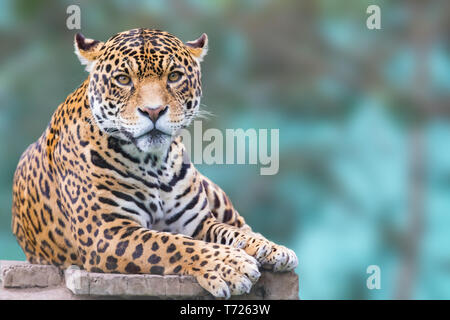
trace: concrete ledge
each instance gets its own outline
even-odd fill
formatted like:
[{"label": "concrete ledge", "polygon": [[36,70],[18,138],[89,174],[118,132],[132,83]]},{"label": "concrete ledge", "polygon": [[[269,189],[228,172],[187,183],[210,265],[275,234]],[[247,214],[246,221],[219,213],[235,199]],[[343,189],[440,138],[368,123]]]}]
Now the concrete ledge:
[{"label": "concrete ledge", "polygon": [[63,279],[61,271],[57,267],[49,265],[32,265],[27,262],[17,261],[10,261],[0,260],[0,279],[3,288],[23,288],[38,287],[45,288],[60,285]]},{"label": "concrete ledge", "polygon": [[[115,274],[91,273],[73,266],[63,272],[54,266],[38,265],[33,265],[26,262],[12,261],[0,261],[0,300],[7,299],[131,299],[214,299],[211,295],[198,284],[194,277],[188,276],[131,275]],[[298,277],[294,272],[278,273],[262,271],[261,279],[253,286],[249,294],[238,296],[232,296],[232,299],[265,299],[269,300],[282,299],[298,299]]]}]

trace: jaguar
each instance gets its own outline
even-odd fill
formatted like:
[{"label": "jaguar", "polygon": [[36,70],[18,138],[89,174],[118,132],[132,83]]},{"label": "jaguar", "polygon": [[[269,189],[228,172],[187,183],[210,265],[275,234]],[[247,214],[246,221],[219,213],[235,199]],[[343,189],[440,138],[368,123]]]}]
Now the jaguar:
[{"label": "jaguar", "polygon": [[170,33],[159,30],[140,28],[119,33],[104,42],[87,38],[78,32],[74,38],[75,53],[89,74],[86,80],[58,106],[45,130],[38,140],[29,146],[20,158],[13,180],[12,230],[30,263],[55,265],[63,269],[74,265],[91,272],[135,274],[188,275],[195,277],[199,284],[215,297],[222,298],[248,293],[260,276],[260,268],[268,268],[276,272],[295,269],[298,263],[295,253],[284,246],[276,244],[252,230],[235,208],[224,191],[196,169],[190,160],[180,134],[199,113],[202,93],[200,65],[208,51],[208,36],[204,34],[194,41],[183,42]]}]

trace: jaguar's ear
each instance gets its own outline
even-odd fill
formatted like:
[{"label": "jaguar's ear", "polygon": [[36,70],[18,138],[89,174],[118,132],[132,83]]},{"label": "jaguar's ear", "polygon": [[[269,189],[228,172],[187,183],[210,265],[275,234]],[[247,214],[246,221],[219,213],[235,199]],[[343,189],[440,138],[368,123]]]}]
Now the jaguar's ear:
[{"label": "jaguar's ear", "polygon": [[193,56],[200,62],[203,60],[204,56],[206,56],[208,49],[208,38],[207,36],[204,32],[199,38],[193,41],[186,42],[185,44]]},{"label": "jaguar's ear", "polygon": [[101,54],[101,49],[103,46],[103,42],[91,39],[85,38],[80,32],[75,35],[74,45],[76,54],[83,65],[86,65],[86,71],[90,72],[96,60]]}]

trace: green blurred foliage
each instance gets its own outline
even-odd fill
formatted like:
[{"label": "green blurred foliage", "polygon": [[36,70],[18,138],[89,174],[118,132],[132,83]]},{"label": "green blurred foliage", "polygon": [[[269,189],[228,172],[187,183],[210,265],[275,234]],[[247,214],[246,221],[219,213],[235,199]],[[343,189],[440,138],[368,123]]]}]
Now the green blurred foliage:
[{"label": "green blurred foliage", "polygon": [[[195,39],[204,32],[208,33],[210,50],[202,66],[204,94],[201,106],[214,115],[203,122],[203,128],[273,128],[280,129],[280,172],[273,176],[260,176],[258,166],[242,165],[198,165],[199,169],[221,186],[254,229],[294,249],[299,257],[300,289],[302,298],[394,298],[401,294],[414,298],[450,298],[449,222],[450,161],[448,105],[450,88],[450,10],[448,1],[379,1],[357,0],[342,1],[248,0],[127,1],[123,0],[97,1],[1,0],[0,9],[0,259],[25,259],[10,231],[12,176],[21,153],[39,137],[59,103],[83,81],[86,75],[73,52],[73,37],[76,31],[66,29],[66,8],[73,3],[81,7],[81,33],[90,38],[105,40],[118,32],[137,27],[157,28],[168,31],[185,41]],[[366,267],[371,264],[380,265],[382,272],[382,290],[371,291],[366,288]],[[382,12],[382,30],[366,29],[366,7],[378,3]],[[423,145],[411,138],[416,129],[422,134]],[[414,232],[414,213],[420,217],[419,232]],[[421,157],[423,165],[415,168],[415,155]],[[411,275],[402,269],[414,265]],[[420,191],[420,199],[415,199],[416,184]],[[412,169],[420,171],[416,180]],[[420,245],[412,245],[415,237]]]}]

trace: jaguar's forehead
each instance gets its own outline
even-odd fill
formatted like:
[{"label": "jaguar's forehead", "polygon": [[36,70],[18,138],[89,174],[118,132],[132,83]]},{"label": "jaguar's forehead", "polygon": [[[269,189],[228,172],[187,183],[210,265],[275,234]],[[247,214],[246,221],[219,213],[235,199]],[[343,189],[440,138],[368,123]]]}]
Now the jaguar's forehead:
[{"label": "jaguar's forehead", "polygon": [[103,62],[110,61],[113,67],[122,65],[128,60],[134,60],[137,73],[142,74],[150,72],[160,74],[165,70],[170,62],[180,63],[185,65],[195,63],[183,42],[173,35],[167,32],[159,30],[155,30],[140,28],[142,29],[134,29],[119,33],[109,39],[104,45],[104,52],[101,59]]}]

